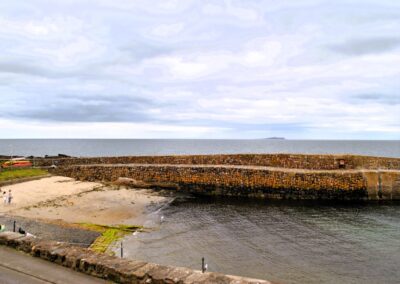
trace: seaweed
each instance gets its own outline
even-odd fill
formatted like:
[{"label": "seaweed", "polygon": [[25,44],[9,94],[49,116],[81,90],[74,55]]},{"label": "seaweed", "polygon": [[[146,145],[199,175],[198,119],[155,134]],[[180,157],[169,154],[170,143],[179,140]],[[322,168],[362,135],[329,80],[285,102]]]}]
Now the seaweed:
[{"label": "seaweed", "polygon": [[109,248],[120,239],[129,234],[136,231],[141,231],[145,228],[143,226],[131,225],[126,225],[122,224],[113,226],[97,224],[87,223],[79,223],[78,225],[87,229],[99,232],[102,234],[91,244],[92,245],[88,248],[96,252],[103,253],[107,253],[114,254],[113,252],[109,252]]}]

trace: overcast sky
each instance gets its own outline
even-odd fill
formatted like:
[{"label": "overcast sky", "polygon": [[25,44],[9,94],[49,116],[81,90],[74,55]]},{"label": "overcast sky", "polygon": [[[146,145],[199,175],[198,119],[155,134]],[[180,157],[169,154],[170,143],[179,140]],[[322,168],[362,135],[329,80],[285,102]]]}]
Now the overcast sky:
[{"label": "overcast sky", "polygon": [[391,0],[329,1],[306,0],[278,1],[216,1],[181,1],[55,0],[4,1],[0,5],[0,138],[259,138],[278,136],[294,139],[400,139],[400,1]]}]

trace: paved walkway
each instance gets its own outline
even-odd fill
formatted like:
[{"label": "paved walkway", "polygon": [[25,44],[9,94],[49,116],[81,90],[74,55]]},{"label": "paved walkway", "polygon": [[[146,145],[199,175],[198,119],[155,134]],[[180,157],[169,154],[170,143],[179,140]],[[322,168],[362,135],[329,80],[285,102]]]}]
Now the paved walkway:
[{"label": "paved walkway", "polygon": [[[95,239],[101,235],[100,233],[92,231],[71,227],[54,224],[36,219],[30,219],[36,217],[34,214],[28,218],[17,216],[7,215],[0,213],[0,224],[4,224],[6,226],[6,230],[11,231],[13,230],[13,222],[16,221],[16,232],[21,227],[23,230],[43,239],[71,243],[77,246],[88,247]],[[0,203],[0,211],[2,205]]]},{"label": "paved walkway", "polygon": [[31,256],[13,249],[2,246],[0,246],[0,283],[5,284],[30,283],[34,284],[55,283],[65,284],[76,283],[94,284],[103,283],[111,283],[104,280],[83,274],[53,263],[37,258]]}]

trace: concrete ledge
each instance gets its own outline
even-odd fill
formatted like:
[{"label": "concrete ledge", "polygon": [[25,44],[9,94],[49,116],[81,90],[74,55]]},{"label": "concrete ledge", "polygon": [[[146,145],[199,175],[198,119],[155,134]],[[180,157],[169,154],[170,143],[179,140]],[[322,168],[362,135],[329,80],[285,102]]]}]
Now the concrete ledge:
[{"label": "concrete ledge", "polygon": [[33,256],[38,257],[87,274],[119,283],[157,283],[173,284],[178,283],[182,284],[201,283],[208,283],[253,284],[257,283],[262,284],[271,284],[268,281],[221,274],[212,272],[203,273],[199,271],[180,267],[164,266],[156,264],[139,261],[123,259],[93,252],[87,249],[73,246],[63,243],[38,239],[11,232],[2,232],[0,235],[0,245],[5,245],[27,253]]}]

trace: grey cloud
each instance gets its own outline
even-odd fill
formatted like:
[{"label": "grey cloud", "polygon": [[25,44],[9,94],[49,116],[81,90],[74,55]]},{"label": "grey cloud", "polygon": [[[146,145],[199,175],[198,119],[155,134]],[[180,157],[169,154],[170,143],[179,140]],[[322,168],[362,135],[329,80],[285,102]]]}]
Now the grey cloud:
[{"label": "grey cloud", "polygon": [[50,76],[49,72],[47,72],[39,67],[26,64],[22,64],[13,62],[14,63],[4,62],[0,62],[0,73],[4,73],[21,74],[36,76],[41,76],[45,74]]},{"label": "grey cloud", "polygon": [[179,123],[179,125],[192,126],[212,125],[217,127],[226,128],[239,131],[254,131],[258,130],[267,131],[288,131],[293,132],[302,130],[306,128],[307,126],[304,122],[293,122],[281,123],[277,122],[269,123],[255,121],[254,123],[242,122],[235,122],[225,121],[210,119],[192,120],[188,121],[184,120],[177,121],[172,119],[167,122]]},{"label": "grey cloud", "polygon": [[25,63],[11,62],[0,62],[0,73],[8,73],[18,75],[26,75],[38,77],[51,78],[61,78],[76,77],[79,72],[78,70],[68,70],[68,71],[58,68],[59,69],[48,67],[44,67],[40,64]]},{"label": "grey cloud", "polygon": [[395,105],[400,104],[400,95],[390,94],[384,94],[372,93],[370,94],[360,94],[356,95],[351,98],[352,102],[356,102],[360,103],[371,102],[385,104],[391,105]]},{"label": "grey cloud", "polygon": [[360,55],[377,53],[381,53],[392,50],[400,46],[400,37],[375,37],[377,38],[347,40],[347,41],[341,44],[334,45],[330,45],[329,49],[335,52],[346,55],[353,56]]},{"label": "grey cloud", "polygon": [[19,118],[44,121],[75,122],[139,122],[153,120],[147,113],[148,108],[152,107],[153,103],[149,100],[142,98],[134,98],[127,96],[113,97],[104,96],[70,97],[65,96],[55,101],[50,101],[33,107],[16,109],[11,113],[4,112],[1,116],[5,117],[10,116],[14,118]]},{"label": "grey cloud", "polygon": [[[123,81],[123,78],[117,76],[112,76],[103,72],[104,67],[112,66],[118,62],[107,59],[101,62],[82,65],[67,68],[53,67],[50,63],[46,65],[43,63],[30,63],[8,62],[0,62],[0,74],[9,74],[15,77],[19,82],[25,76],[29,76],[54,80],[74,79],[79,80],[83,80],[88,79],[100,81],[101,80],[106,80]],[[130,82],[135,81],[131,79]]]},{"label": "grey cloud", "polygon": [[147,58],[151,58],[154,57],[171,53],[174,50],[169,48],[152,45],[147,44],[143,42],[141,43],[139,42],[124,46],[119,49],[122,52],[127,53],[130,57],[132,59],[135,61],[140,61]]}]

